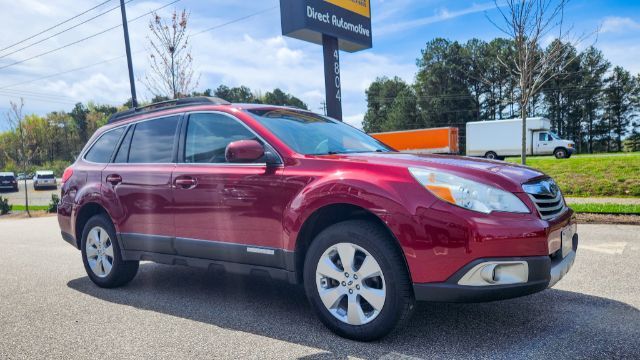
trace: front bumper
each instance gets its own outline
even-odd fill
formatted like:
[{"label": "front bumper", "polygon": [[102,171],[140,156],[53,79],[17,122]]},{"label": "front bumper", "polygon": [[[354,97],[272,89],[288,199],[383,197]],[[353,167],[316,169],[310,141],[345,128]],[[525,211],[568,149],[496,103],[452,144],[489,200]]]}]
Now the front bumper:
[{"label": "front bumper", "polygon": [[[574,263],[578,245],[578,233],[572,237],[572,250],[563,257],[560,251],[551,256],[516,257],[506,258],[488,258],[476,260],[466,265],[445,282],[437,283],[413,283],[414,294],[417,301],[442,302],[482,302],[513,298],[532,294],[553,286],[570,270]],[[528,278],[526,282],[513,284],[501,285],[472,286],[459,284],[461,279],[480,264],[490,262],[527,262]]]}]

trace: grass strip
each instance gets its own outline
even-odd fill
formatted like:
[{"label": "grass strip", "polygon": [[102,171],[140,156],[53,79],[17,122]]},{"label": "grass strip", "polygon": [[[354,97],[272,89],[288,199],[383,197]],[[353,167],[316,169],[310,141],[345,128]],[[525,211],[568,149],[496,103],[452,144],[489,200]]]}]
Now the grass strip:
[{"label": "grass strip", "polygon": [[[48,210],[49,206],[47,205],[30,205],[29,208],[30,212],[31,211]],[[26,211],[26,207],[23,205],[14,205],[16,204],[12,205],[12,210],[15,211]]]},{"label": "grass strip", "polygon": [[[527,159],[527,165],[537,169],[552,177],[557,181],[565,196],[588,197],[640,197],[640,153],[621,153],[619,154],[579,155],[566,159],[556,159],[552,157],[531,157]],[[519,163],[519,158],[507,158],[508,162]]]},{"label": "grass strip", "polygon": [[640,215],[640,205],[626,204],[619,204],[597,203],[599,204],[591,203],[584,204],[571,204],[569,205],[575,212],[580,213],[608,214],[627,214]]}]

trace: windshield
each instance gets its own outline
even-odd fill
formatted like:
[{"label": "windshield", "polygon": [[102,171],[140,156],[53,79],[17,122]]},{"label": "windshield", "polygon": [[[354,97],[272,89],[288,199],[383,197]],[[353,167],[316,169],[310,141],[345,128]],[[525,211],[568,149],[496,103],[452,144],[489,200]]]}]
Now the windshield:
[{"label": "windshield", "polygon": [[561,139],[558,135],[553,132],[549,132],[549,133],[553,138],[557,140],[561,140]]},{"label": "windshield", "polygon": [[350,126],[338,121],[312,113],[286,109],[278,109],[274,110],[247,110],[251,115],[296,152],[306,155],[319,155],[370,152],[389,152],[393,150],[377,140]]}]

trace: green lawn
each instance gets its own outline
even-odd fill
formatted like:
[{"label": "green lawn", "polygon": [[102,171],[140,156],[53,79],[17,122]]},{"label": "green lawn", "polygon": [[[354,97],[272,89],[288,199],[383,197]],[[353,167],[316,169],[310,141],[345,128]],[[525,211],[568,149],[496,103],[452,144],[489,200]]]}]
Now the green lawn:
[{"label": "green lawn", "polygon": [[608,204],[571,204],[570,207],[578,213],[591,213],[614,214],[635,214],[640,215],[640,205],[620,204]]},{"label": "green lawn", "polygon": [[[45,205],[39,206],[41,205],[30,205],[29,208],[29,210],[34,211],[44,210],[48,210],[49,206]],[[12,210],[15,211],[25,211],[26,207],[23,205],[17,205],[13,204],[12,206]]]},{"label": "green lawn", "polygon": [[[569,159],[557,159],[553,156],[537,157],[528,157],[527,165],[540,170],[552,177],[558,182],[565,196],[586,197],[640,197],[640,153],[575,155]],[[520,158],[509,158],[505,161],[519,163]]]}]

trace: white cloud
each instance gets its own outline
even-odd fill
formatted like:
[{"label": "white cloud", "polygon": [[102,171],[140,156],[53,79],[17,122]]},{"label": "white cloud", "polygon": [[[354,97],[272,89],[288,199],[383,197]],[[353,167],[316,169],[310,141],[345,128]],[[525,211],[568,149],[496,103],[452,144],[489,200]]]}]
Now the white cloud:
[{"label": "white cloud", "polygon": [[622,66],[633,74],[640,74],[640,63],[637,61],[640,53],[640,45],[636,41],[632,40],[630,41],[626,41],[614,42],[616,41],[606,42],[602,41],[597,44],[597,47],[602,50],[606,58],[611,62],[613,66]]},{"label": "white cloud", "polygon": [[615,66],[621,66],[628,70],[634,74],[640,74],[640,63],[637,61],[640,53],[640,44],[638,44],[638,37],[640,34],[640,22],[634,20],[628,17],[623,17],[611,16],[603,19],[597,42],[595,46],[602,50],[606,58]]},{"label": "white cloud", "polygon": [[490,3],[474,4],[465,8],[457,10],[449,10],[446,8],[441,8],[435,15],[406,21],[400,21],[386,25],[381,26],[374,31],[378,35],[386,35],[397,32],[404,31],[414,28],[421,27],[427,25],[452,19],[466,15],[486,11],[495,8],[495,3],[489,2]]},{"label": "white cloud", "polygon": [[612,17],[606,17],[603,22],[600,31],[603,33],[620,33],[628,31],[635,31],[640,30],[640,23],[635,21],[628,17],[620,17],[614,16]]},{"label": "white cloud", "polygon": [[358,114],[353,115],[349,116],[343,118],[344,122],[359,129],[363,129],[363,122],[364,116],[363,112]]},{"label": "white cloud", "polygon": [[[324,78],[321,47],[281,36],[278,11],[274,10],[266,16],[257,17],[193,37],[191,42],[196,70],[202,74],[199,89],[215,88],[221,84],[232,86],[245,85],[255,90],[264,92],[278,87],[303,99],[313,111],[319,111],[324,97]],[[55,94],[68,97],[66,104],[91,100],[112,104],[122,104],[130,97],[126,61],[123,57],[116,60],[84,70],[19,86],[13,89]],[[92,39],[51,54],[0,71],[0,87],[95,63],[124,55],[123,31],[119,28]],[[382,55],[370,50],[354,54],[342,53],[343,112],[348,119],[361,117],[366,108],[365,90],[378,75],[399,76],[411,82],[415,71],[414,59]],[[59,9],[76,9],[75,13],[90,7],[99,1],[77,3],[71,0],[30,0],[28,12],[30,25],[26,30],[19,32],[15,29],[24,29],[25,11],[23,2],[3,3],[3,20],[0,24],[0,44],[9,44],[65,19],[73,14]],[[34,47],[0,60],[0,65],[24,59],[63,45],[120,23],[120,12],[114,11],[107,15]],[[192,32],[196,32],[258,10],[240,2],[229,1],[226,12],[212,11],[193,1],[183,1],[175,6],[192,8]],[[142,78],[148,66],[145,53],[147,18],[129,24],[136,79]],[[44,113],[72,106],[25,96],[26,111]],[[134,1],[127,5],[130,20],[169,1]],[[152,98],[141,82],[137,80],[138,96],[144,100]],[[113,5],[107,4],[94,13],[103,12]],[[173,7],[169,7],[160,13],[167,14]],[[0,97],[0,107],[6,101]]]}]

